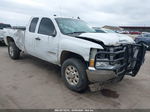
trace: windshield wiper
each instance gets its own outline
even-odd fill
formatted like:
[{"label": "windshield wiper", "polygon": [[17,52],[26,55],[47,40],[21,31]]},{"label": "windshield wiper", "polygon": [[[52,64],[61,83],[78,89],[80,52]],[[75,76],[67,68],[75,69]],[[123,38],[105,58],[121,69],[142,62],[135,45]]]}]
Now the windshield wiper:
[{"label": "windshield wiper", "polygon": [[83,31],[84,32],[77,32],[65,33],[67,34],[71,34],[82,33],[87,33]]}]

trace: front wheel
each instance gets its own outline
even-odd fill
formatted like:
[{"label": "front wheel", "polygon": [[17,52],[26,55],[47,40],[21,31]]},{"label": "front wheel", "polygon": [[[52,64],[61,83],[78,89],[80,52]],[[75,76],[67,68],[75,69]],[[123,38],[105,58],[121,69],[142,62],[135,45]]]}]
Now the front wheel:
[{"label": "front wheel", "polygon": [[19,49],[14,42],[10,42],[8,46],[8,51],[10,58],[15,60],[20,58],[20,50]]},{"label": "front wheel", "polygon": [[83,92],[87,90],[88,86],[88,81],[86,72],[86,68],[84,64],[81,60],[73,58],[66,60],[63,64],[61,70],[62,77],[64,81],[66,86],[70,89],[76,92]]}]

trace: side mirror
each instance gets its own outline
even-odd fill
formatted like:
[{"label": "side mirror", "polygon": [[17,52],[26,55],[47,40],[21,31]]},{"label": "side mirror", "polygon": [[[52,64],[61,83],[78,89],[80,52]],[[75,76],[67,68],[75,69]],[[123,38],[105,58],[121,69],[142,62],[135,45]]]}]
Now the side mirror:
[{"label": "side mirror", "polygon": [[56,36],[56,30],[54,30],[51,36],[54,37]]}]

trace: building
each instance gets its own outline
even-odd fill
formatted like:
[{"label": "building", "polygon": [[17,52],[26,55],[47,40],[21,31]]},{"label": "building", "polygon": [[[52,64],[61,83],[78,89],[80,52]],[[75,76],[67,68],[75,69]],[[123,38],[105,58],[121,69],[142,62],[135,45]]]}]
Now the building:
[{"label": "building", "polygon": [[120,28],[124,28],[122,29],[129,31],[133,31],[146,32],[150,32],[150,26],[120,26]]},{"label": "building", "polygon": [[108,29],[115,31],[120,31],[124,30],[120,27],[114,26],[109,26],[105,25],[107,26],[103,26],[103,28]]}]

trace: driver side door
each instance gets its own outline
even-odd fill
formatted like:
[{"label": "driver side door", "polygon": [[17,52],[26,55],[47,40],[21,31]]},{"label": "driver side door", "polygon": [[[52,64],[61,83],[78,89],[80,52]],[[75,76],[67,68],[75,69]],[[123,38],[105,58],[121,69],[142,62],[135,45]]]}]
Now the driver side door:
[{"label": "driver side door", "polygon": [[54,62],[56,61],[57,57],[57,44],[58,46],[57,42],[56,33],[55,27],[51,19],[49,18],[42,18],[40,22],[39,27],[37,33],[37,37],[35,39],[35,50],[37,54],[38,57],[42,59],[53,63]]}]

